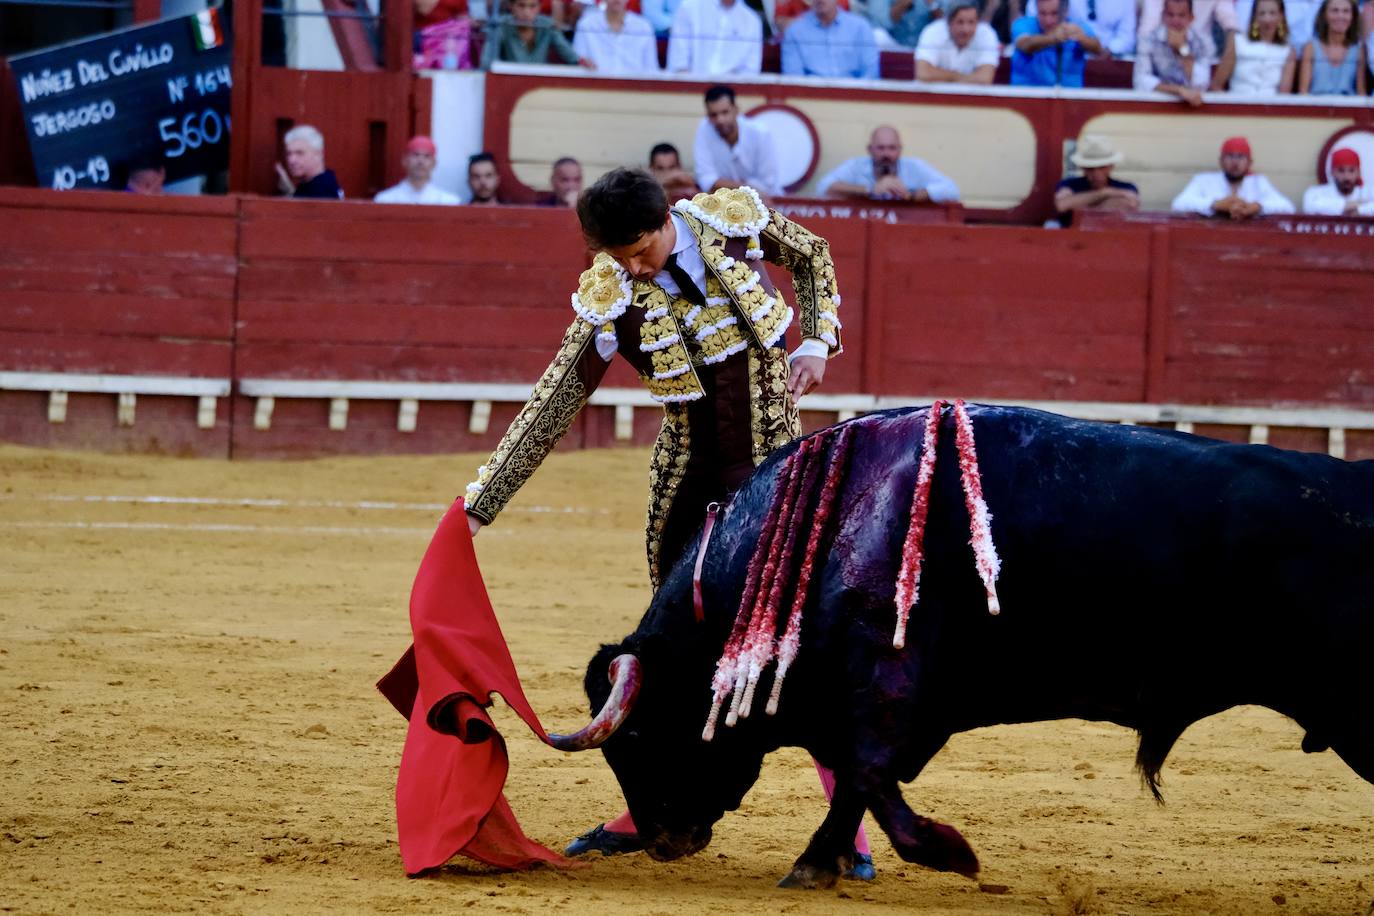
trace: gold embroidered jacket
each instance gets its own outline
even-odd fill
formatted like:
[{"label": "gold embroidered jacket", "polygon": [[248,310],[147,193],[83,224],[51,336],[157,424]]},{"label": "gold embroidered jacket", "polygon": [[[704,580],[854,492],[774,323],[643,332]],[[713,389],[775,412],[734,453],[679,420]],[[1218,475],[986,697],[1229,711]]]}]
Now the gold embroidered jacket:
[{"label": "gold embroidered jacket", "polygon": [[681,201],[674,208],[695,234],[706,268],[706,303],[698,307],[682,297],[672,297],[653,281],[635,281],[605,252],[581,276],[572,304],[576,315],[555,357],[497,447],[466,491],[467,511],[489,524],[565,433],[603,376],[613,352],[620,352],[636,370],[654,399],[665,404],[665,417],[654,452],[648,532],[651,578],[658,584],[656,541],[685,468],[691,445],[686,403],[704,396],[697,370],[748,350],[755,464],[801,431],[787,391],[788,360],[780,345],[794,315],[765,273],[750,266],[760,259],[781,265],[792,274],[803,337],[825,341],[831,357],[841,351],[838,292],[827,242],[781,215],[768,210],[750,188],[727,189]]}]

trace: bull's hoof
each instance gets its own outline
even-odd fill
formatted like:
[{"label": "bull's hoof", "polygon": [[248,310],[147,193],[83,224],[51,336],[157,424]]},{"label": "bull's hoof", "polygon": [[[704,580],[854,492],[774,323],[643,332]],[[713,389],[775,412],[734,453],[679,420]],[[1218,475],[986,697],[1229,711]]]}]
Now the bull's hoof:
[{"label": "bull's hoof", "polygon": [[976,878],[980,868],[977,856],[958,830],[951,826],[931,821],[928,834],[918,848],[916,857],[909,860],[937,870],[954,872],[971,879]]},{"label": "bull's hoof", "polygon": [[787,876],[778,883],[778,887],[788,889],[828,889],[834,887],[838,880],[838,873],[833,870],[822,869],[816,866],[798,862]]}]

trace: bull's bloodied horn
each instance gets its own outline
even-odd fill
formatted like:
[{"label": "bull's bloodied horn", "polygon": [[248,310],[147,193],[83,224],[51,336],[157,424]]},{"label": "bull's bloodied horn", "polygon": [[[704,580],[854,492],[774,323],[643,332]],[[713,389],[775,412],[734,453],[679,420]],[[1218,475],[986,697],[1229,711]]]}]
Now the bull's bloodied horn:
[{"label": "bull's bloodied horn", "polygon": [[612,683],[610,695],[601,709],[589,724],[579,731],[570,735],[548,734],[550,746],[561,750],[572,751],[595,749],[605,742],[621,725],[631,710],[639,692],[641,681],[641,664],[633,654],[622,654],[613,659],[609,667],[608,675]]}]

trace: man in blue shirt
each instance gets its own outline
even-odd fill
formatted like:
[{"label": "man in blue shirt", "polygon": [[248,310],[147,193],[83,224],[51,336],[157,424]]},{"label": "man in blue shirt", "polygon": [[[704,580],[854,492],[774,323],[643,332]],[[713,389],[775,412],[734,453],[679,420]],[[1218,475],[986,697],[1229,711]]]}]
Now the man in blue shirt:
[{"label": "man in blue shirt", "polygon": [[1045,0],[1038,4],[1036,14],[1020,17],[1012,26],[1012,37],[1015,49],[1012,57],[1011,85],[1082,88],[1086,54],[1102,54],[1102,46],[1089,25],[1074,19],[1066,19],[1064,12],[1066,4]]},{"label": "man in blue shirt", "polygon": [[902,146],[899,133],[891,126],[880,126],[873,131],[868,148],[869,155],[846,160],[819,181],[816,194],[843,197],[940,203],[958,201],[959,189],[953,181],[920,159],[901,156]]},{"label": "man in blue shirt", "polygon": [[872,29],[865,19],[838,8],[838,0],[813,0],[811,11],[793,21],[786,29],[782,45],[782,71],[785,75],[877,79],[879,75],[879,56]]}]

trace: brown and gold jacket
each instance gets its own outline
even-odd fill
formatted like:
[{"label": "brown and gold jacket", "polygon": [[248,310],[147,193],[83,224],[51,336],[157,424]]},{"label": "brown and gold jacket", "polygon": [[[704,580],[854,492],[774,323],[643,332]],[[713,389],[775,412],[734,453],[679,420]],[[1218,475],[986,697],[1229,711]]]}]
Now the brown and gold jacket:
[{"label": "brown and gold jacket", "polygon": [[577,316],[565,334],[560,349],[492,455],[466,489],[467,511],[489,524],[563,436],[601,380],[614,353],[620,353],[638,373],[653,399],[665,404],[665,416],[654,455],[649,513],[650,564],[655,585],[658,579],[653,546],[682,475],[690,445],[686,403],[704,396],[697,370],[745,351],[750,362],[754,463],[800,433],[795,408],[787,394],[787,356],[781,345],[795,314],[754,260],[779,264],[792,274],[802,337],[825,341],[830,356],[840,353],[839,297],[827,242],[781,215],[768,210],[750,188],[703,193],[674,207],[696,236],[706,269],[705,305],[670,295],[654,282],[633,280],[609,255],[602,252],[582,275],[571,302]]}]

